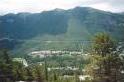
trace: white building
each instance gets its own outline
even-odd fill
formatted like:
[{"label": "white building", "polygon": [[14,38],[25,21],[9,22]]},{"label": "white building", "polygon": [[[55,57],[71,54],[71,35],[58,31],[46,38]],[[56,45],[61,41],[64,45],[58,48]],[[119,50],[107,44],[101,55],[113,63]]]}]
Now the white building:
[{"label": "white building", "polygon": [[83,52],[73,51],[68,51],[54,50],[55,51],[51,50],[45,50],[41,51],[34,51],[28,54],[29,56],[36,57],[44,58],[46,56],[61,55],[67,54],[72,55],[81,55],[82,53]]}]

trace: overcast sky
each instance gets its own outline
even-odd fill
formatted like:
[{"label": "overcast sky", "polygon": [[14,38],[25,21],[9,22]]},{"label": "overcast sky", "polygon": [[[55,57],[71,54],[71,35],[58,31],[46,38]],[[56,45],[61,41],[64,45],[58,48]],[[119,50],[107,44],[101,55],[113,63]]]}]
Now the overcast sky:
[{"label": "overcast sky", "polygon": [[12,13],[25,12],[31,12],[35,13],[36,12],[40,12],[45,10],[49,10],[57,8],[66,9],[73,8],[77,6],[86,6],[96,8],[102,10],[114,12],[123,12],[124,10],[124,0],[0,0],[0,14]]}]

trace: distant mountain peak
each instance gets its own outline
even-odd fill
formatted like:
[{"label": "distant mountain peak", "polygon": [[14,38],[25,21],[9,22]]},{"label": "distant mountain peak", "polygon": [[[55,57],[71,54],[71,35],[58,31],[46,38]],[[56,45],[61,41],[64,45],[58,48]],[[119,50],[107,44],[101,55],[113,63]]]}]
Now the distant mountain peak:
[{"label": "distant mountain peak", "polygon": [[55,11],[64,11],[64,9],[57,8],[55,9],[53,10]]}]

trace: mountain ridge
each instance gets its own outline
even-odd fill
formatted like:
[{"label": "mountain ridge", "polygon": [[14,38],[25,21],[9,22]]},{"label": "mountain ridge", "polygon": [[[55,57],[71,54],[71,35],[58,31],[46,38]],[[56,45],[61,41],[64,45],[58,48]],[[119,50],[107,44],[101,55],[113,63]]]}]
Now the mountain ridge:
[{"label": "mountain ridge", "polygon": [[[100,10],[87,7],[77,7],[72,9],[66,10],[56,9],[49,11],[45,11],[41,13],[32,13],[34,14],[27,13],[9,14],[2,16],[0,16],[0,38],[11,38],[17,40],[26,40],[19,44],[12,44],[16,47],[12,49],[18,48],[17,49],[19,48],[20,51],[26,50],[28,51],[32,51],[31,49],[35,50],[39,49],[39,50],[45,47],[45,49],[50,49],[56,47],[60,49],[66,47],[71,47],[72,43],[70,42],[63,43],[59,42],[55,44],[51,43],[42,43],[42,41],[76,41],[91,40],[93,36],[97,33],[101,32],[105,32],[109,34],[114,38],[120,41],[123,41],[124,39],[123,35],[124,29],[124,15],[119,13],[114,13],[102,11]],[[38,40],[39,42],[33,42],[30,40]],[[46,45],[49,47],[48,48],[44,46]]]}]

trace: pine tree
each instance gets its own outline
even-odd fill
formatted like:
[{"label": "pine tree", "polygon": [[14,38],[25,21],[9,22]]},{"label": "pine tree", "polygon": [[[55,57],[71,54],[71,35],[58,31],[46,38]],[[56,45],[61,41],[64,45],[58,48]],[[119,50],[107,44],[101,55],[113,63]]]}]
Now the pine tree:
[{"label": "pine tree", "polygon": [[54,82],[57,81],[57,76],[55,72],[53,72],[53,78]]},{"label": "pine tree", "polygon": [[45,76],[45,80],[48,81],[48,75],[47,64],[46,60],[45,59],[44,68]]},{"label": "pine tree", "polygon": [[13,70],[12,72],[13,68],[13,65],[12,60],[9,55],[8,52],[9,51],[5,49],[3,50],[2,51],[2,56],[3,60],[2,61],[2,65],[1,70],[3,75],[6,80],[7,81],[11,81],[9,82],[13,81],[14,77],[13,76]]},{"label": "pine tree", "polygon": [[40,66],[35,66],[35,77],[37,82],[43,82],[43,80],[42,71]]},{"label": "pine tree", "polygon": [[118,76],[120,76],[121,60],[119,56],[120,52],[121,51],[117,51],[117,46],[114,42],[110,37],[110,36],[104,33],[100,33],[102,34],[97,35],[94,40],[93,48],[90,56],[91,56],[91,62],[86,68],[87,70],[88,68],[87,73],[93,77],[94,81],[98,82],[96,81],[100,81],[99,82],[101,81],[106,82],[118,82],[119,78],[118,80]]},{"label": "pine tree", "polygon": [[27,76],[27,81],[30,82],[33,80],[34,80],[33,75],[31,68],[26,68]]}]

